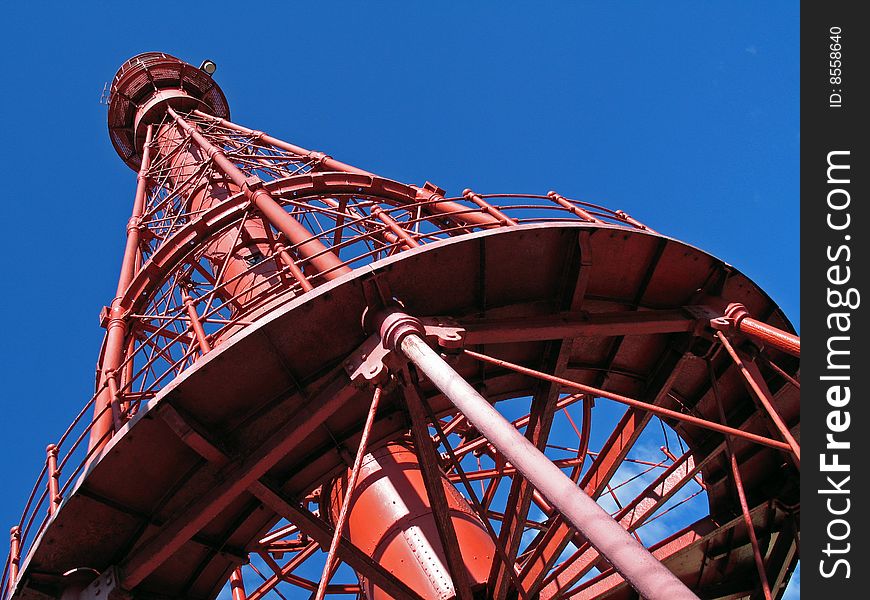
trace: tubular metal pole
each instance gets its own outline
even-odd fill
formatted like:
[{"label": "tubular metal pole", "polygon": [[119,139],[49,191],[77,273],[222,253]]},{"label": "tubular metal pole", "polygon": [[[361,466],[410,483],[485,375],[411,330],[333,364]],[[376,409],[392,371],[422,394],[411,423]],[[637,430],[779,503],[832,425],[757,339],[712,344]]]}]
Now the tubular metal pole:
[{"label": "tubular metal pole", "polygon": [[241,567],[236,567],[231,574],[230,580],[232,595],[232,600],[246,600],[246,594],[242,574]]},{"label": "tubular metal pole", "polygon": [[770,345],[782,351],[800,358],[800,338],[787,332],[771,326],[763,322],[750,317],[744,317],[736,326],[740,332]]},{"label": "tubular metal pole", "polygon": [[[750,542],[763,594],[766,600],[772,600],[771,591],[767,577],[763,554],[760,549],[745,492],[737,458],[730,436],[725,435],[726,450],[732,474],[733,481]],[[708,361],[707,365],[720,419],[724,424],[727,420],[719,391],[718,383],[712,363]]]},{"label": "tubular metal pole", "polygon": [[698,600],[696,595],[624,529],[602,508],[558,468],[499,413],[457,373],[416,333],[407,333],[399,343],[399,349],[456,407],[523,476],[580,532],[643,597],[652,600]]},{"label": "tubular metal pole", "polygon": [[726,307],[723,317],[711,320],[711,324],[715,329],[724,330],[735,330],[759,342],[770,346],[796,357],[800,358],[800,338],[793,334],[753,318],[742,303],[731,303]]},{"label": "tubular metal pole", "polygon": [[379,386],[374,389],[373,398],[361,436],[357,453],[350,473],[348,477],[347,485],[339,514],[335,524],[334,533],[329,548],[321,579],[315,594],[315,600],[323,600],[330,580],[333,574],[335,557],[347,519],[353,494],[355,490],[364,457],[367,451],[368,441],[378,408],[383,388]]},{"label": "tubular metal pole", "polygon": [[800,446],[791,433],[787,425],[773,405],[773,400],[769,395],[769,391],[761,386],[762,379],[756,380],[753,374],[741,358],[728,339],[721,331],[717,331],[716,336],[728,353],[739,370],[747,386],[756,397],[790,448],[799,466],[800,460]]},{"label": "tubular metal pole", "polygon": [[49,502],[48,509],[50,515],[54,514],[60,504],[61,500],[59,492],[59,481],[60,473],[57,468],[58,448],[56,444],[49,444],[46,449],[47,456],[46,465],[48,480],[48,498]]},{"label": "tubular metal pole", "polygon": [[88,450],[103,446],[108,442],[110,429],[117,429],[117,411],[113,405],[112,411],[103,411],[105,407],[117,402],[117,397],[111,389],[111,383],[116,371],[124,361],[125,345],[128,328],[124,309],[121,305],[121,299],[135,276],[135,267],[141,254],[139,247],[140,235],[139,222],[144,210],[149,182],[148,172],[150,168],[151,156],[151,144],[154,132],[153,125],[149,125],[146,131],[146,138],[143,146],[141,166],[137,176],[137,186],[131,215],[127,227],[127,239],[115,296],[109,309],[104,357],[99,367],[101,381],[99,385],[102,389],[94,406],[94,420],[90,433]]},{"label": "tubular metal pole", "polygon": [[182,295],[182,299],[186,308],[187,313],[190,320],[190,329],[192,330],[199,345],[201,355],[204,355],[211,351],[211,346],[198,315],[194,302],[190,295],[185,291]]}]

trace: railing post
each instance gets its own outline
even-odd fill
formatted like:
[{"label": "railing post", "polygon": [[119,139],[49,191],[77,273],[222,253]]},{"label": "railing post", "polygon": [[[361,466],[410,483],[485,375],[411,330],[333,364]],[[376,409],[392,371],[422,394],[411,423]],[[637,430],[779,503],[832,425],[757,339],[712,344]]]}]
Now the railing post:
[{"label": "railing post", "polygon": [[[363,227],[373,235],[382,238],[385,243],[389,245],[395,244],[399,242],[400,238],[386,229],[380,230],[369,226],[367,217],[352,206],[348,204],[346,200],[340,202],[328,197],[323,197],[322,201],[339,214],[336,220],[336,230],[334,234],[332,245],[337,247],[341,242],[342,236],[347,225],[345,223],[345,217],[355,220],[359,226]],[[379,210],[376,204],[372,206],[371,213],[373,217],[375,214],[375,209]]]},{"label": "railing post", "polygon": [[57,467],[58,447],[54,444],[49,444],[46,449],[47,480],[49,502],[48,507],[49,514],[53,516],[61,502],[61,497],[59,491],[59,482],[60,472]]},{"label": "railing post", "polygon": [[314,286],[309,282],[307,278],[291,256],[283,244],[278,244],[275,249],[280,261],[286,266],[292,276],[300,285],[304,292],[313,290]]},{"label": "railing post", "polygon": [[479,206],[485,213],[497,219],[502,226],[508,226],[517,225],[517,222],[509,217],[500,210],[486,201],[479,195],[469,189],[465,189],[462,193],[465,198]]},{"label": "railing post", "polygon": [[416,200],[422,204],[422,210],[437,218],[445,219],[466,229],[466,232],[470,232],[470,228],[477,227],[487,228],[496,226],[500,226],[500,221],[485,212],[477,212],[471,211],[462,205],[444,198],[445,191],[428,182],[422,187],[411,186],[416,189]]},{"label": "railing post", "polygon": [[194,334],[200,347],[201,354],[204,355],[211,351],[211,346],[198,315],[194,302],[188,292],[184,290],[182,297],[190,322],[190,327]]},{"label": "railing post", "polygon": [[548,191],[547,196],[557,204],[581,219],[590,222],[601,222],[601,221],[585,210],[573,204],[561,195],[554,191]]},{"label": "railing post", "polygon": [[639,229],[651,232],[652,233],[656,233],[655,231],[640,222],[621,210],[617,210],[613,212],[617,218]]},{"label": "railing post", "polygon": [[378,206],[373,206],[370,211],[372,215],[379,219],[388,229],[391,232],[409,248],[419,247],[419,243],[389,215]]},{"label": "railing post", "polygon": [[124,419],[121,408],[120,393],[118,382],[118,374],[117,370],[113,369],[106,373],[107,388],[109,395],[108,401],[110,405],[111,418],[112,422],[113,432],[116,433],[120,430],[124,423]]},{"label": "railing post", "polygon": [[21,531],[20,526],[13,526],[10,531],[10,552],[9,569],[8,594],[13,591],[17,582],[20,558],[20,539]]}]

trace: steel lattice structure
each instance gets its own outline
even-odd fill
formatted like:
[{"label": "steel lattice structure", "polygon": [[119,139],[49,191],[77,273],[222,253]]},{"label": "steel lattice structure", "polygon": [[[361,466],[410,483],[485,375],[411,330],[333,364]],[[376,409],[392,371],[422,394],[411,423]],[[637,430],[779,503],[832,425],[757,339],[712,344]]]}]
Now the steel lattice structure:
[{"label": "steel lattice structure", "polygon": [[468,189],[454,199],[430,182],[420,187],[392,181],[232,122],[224,94],[207,72],[162,53],[145,53],[123,64],[112,84],[108,115],[110,137],[121,158],[139,174],[116,296],[102,314],[106,335],[97,366],[95,393],[57,443],[48,446],[46,464],[13,531],[3,578],[3,599],[214,598],[223,591],[238,600],[334,595],[368,598],[757,598],[779,598],[796,563],[799,533],[799,341],[783,314],[764,292],[730,265],[646,227],[626,214],[550,192],[545,195],[481,194]]}]

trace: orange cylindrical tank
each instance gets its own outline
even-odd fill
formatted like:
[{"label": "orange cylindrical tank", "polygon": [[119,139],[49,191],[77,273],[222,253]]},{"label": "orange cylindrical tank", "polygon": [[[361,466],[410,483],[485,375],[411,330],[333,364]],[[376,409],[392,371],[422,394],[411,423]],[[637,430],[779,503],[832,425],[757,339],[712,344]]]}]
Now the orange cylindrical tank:
[{"label": "orange cylindrical tank", "polygon": [[[392,442],[371,452],[364,457],[357,485],[352,496],[344,534],[360,549],[425,598],[450,599],[456,596],[419,465],[410,442]],[[485,527],[464,498],[444,476],[442,482],[470,584],[475,591],[485,586],[495,553],[495,546]],[[328,497],[330,518],[336,520],[344,497],[347,478],[347,474],[332,483]],[[368,600],[385,600],[392,597],[360,576]]]}]

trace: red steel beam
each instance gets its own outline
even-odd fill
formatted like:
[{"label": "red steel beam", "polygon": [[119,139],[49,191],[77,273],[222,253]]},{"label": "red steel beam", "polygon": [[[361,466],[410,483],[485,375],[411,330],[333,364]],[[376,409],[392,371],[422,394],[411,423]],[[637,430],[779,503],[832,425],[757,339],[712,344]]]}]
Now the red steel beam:
[{"label": "red steel beam", "polygon": [[[115,426],[112,411],[103,409],[116,401],[108,382],[115,376],[115,371],[123,364],[128,328],[125,311],[122,302],[124,294],[134,278],[137,261],[139,257],[139,221],[144,210],[146,193],[149,184],[148,173],[151,161],[151,145],[153,134],[153,126],[149,125],[146,132],[146,137],[142,153],[142,161],[137,176],[137,186],[130,218],[127,227],[127,238],[115,296],[111,304],[108,315],[105,351],[99,369],[100,373],[97,387],[102,390],[94,405],[94,420],[90,432],[88,451],[103,447],[108,441],[110,432]],[[96,456],[98,452],[92,452],[91,457]]]},{"label": "red steel beam", "polygon": [[[652,547],[651,551],[654,557],[663,562],[695,547],[717,531],[726,527],[719,528],[709,516],[695,524],[675,534],[666,540]],[[553,600],[565,600],[572,598],[579,600],[594,600],[626,582],[620,574],[610,569],[601,575],[573,589],[560,594]]]},{"label": "red steel beam", "polygon": [[800,390],[800,384],[799,380],[785,372],[782,368],[768,358],[762,355],[758,356],[775,372],[787,382],[795,388],[795,389]]},{"label": "red steel beam", "polygon": [[49,514],[53,515],[56,511],[61,502],[61,497],[59,491],[59,481],[60,473],[57,462],[58,452],[58,447],[54,444],[49,444],[46,449],[46,469],[48,480],[47,482],[48,488]]},{"label": "red steel beam", "polygon": [[370,210],[371,214],[382,222],[396,238],[402,241],[409,249],[421,246],[418,242],[387,213],[377,206],[373,206]]},{"label": "red steel beam", "polygon": [[161,565],[172,557],[179,549],[252,484],[307,437],[314,428],[318,426],[355,395],[357,391],[349,382],[343,369],[336,369],[329,383],[298,409],[295,417],[273,434],[253,452],[235,461],[231,466],[224,467],[222,481],[208,494],[196,499],[150,538],[137,545],[120,566],[120,582],[127,589],[133,589]]},{"label": "red steel beam", "polygon": [[356,456],[347,483],[347,488],[335,526],[335,531],[329,547],[320,582],[315,595],[315,600],[323,600],[329,581],[333,574],[333,567],[337,548],[342,536],[351,502],[351,497],[356,487],[363,459],[365,455],[372,426],[376,415],[382,392],[382,387],[376,386],[372,400],[362,432]]},{"label": "red steel beam", "polygon": [[[488,441],[483,437],[478,437],[455,448],[456,455],[461,458],[467,454],[488,445]],[[575,394],[560,399],[555,405],[554,410],[563,409],[583,399],[583,394]],[[513,426],[518,429],[525,427],[529,424],[530,417],[527,415],[511,421]],[[464,415],[460,415],[464,420]]]},{"label": "red steel beam", "polygon": [[232,600],[247,600],[242,574],[241,567],[236,567],[232,572],[230,578],[230,583],[232,595]]},{"label": "red steel beam", "polygon": [[7,593],[11,595],[14,590],[17,583],[20,559],[21,530],[20,526],[15,526],[10,529],[10,546],[9,563],[7,587]]},{"label": "red steel beam", "polygon": [[572,203],[561,195],[554,191],[548,191],[547,196],[560,206],[584,221],[598,223],[602,222],[587,211]]},{"label": "red steel beam", "polygon": [[304,292],[310,291],[314,289],[314,287],[290,255],[285,246],[281,244],[276,244],[275,251],[281,262],[288,270],[294,279],[297,281]]},{"label": "red steel beam", "polygon": [[796,459],[798,468],[800,465],[800,447],[774,406],[772,397],[755,362],[745,363],[731,344],[724,332],[718,331],[716,335],[738,368],[749,391],[756,397],[787,444],[788,448]]},{"label": "red steel beam", "polygon": [[639,229],[648,231],[652,233],[656,233],[655,231],[640,222],[621,210],[617,210],[613,212],[617,218]]},{"label": "red steel beam", "polygon": [[[440,422],[431,411],[431,407],[426,404],[427,412],[439,437],[443,442],[446,449],[448,458],[455,467],[468,495],[470,501],[480,517],[493,543],[500,560],[507,566],[511,567],[511,561],[508,557],[503,547],[499,544],[498,537],[487,515],[493,514],[486,508],[489,504],[482,504],[475,493],[454,451]],[[528,600],[529,598],[519,581],[514,568],[509,568],[507,572],[521,600]],[[500,460],[497,455],[496,462]]]},{"label": "red steel beam", "polygon": [[[272,557],[269,553],[261,551],[257,553],[269,567],[272,571],[274,576],[295,586],[308,591],[315,592],[318,586],[315,582],[295,574],[288,567],[292,565],[294,570],[298,565],[295,564],[302,559],[302,553],[297,554],[289,563],[282,568]],[[360,586],[357,584],[331,584],[327,586],[327,593],[352,594],[356,594],[360,592]],[[313,548],[317,549],[318,545],[315,543]],[[280,592],[276,590],[276,595],[280,596]]]},{"label": "red steel beam", "polygon": [[194,302],[190,295],[185,291],[182,295],[182,299],[187,313],[190,320],[190,326],[195,336],[200,349],[200,353],[204,355],[211,351],[211,346],[198,315]]},{"label": "red steel beam", "polygon": [[[759,580],[765,600],[772,600],[771,591],[766,572],[763,556],[761,552],[749,508],[736,455],[730,437],[726,435],[725,444],[733,481],[752,548],[754,558],[758,572]],[[726,416],[719,390],[718,382],[712,365],[709,361],[707,364],[719,416],[722,423],[726,423]]]},{"label": "red steel beam", "polygon": [[746,317],[738,322],[737,329],[742,333],[748,336],[768,344],[796,357],[800,357],[800,338],[794,335],[776,328],[750,317]]},{"label": "red steel beam", "polygon": [[[501,535],[508,560],[494,564],[490,579],[490,587],[494,600],[505,600],[509,592],[509,584],[517,578],[514,563],[519,552],[525,529],[523,525],[527,520],[532,501],[536,498],[539,503],[544,500],[538,491],[524,477],[513,476],[504,513]],[[588,242],[588,232],[579,232],[576,246],[572,246],[570,256],[566,258],[569,267],[564,274],[565,282],[559,304],[574,313],[579,312],[585,297],[592,260],[591,248]],[[525,436],[537,448],[543,453],[550,433],[559,400],[559,385],[545,384],[534,391]],[[574,337],[569,334],[548,342],[545,352],[545,363],[552,372],[562,373],[567,365],[573,344]],[[579,452],[580,462],[572,468],[571,479],[576,482],[586,453],[584,449]],[[469,190],[464,191],[466,198],[482,206],[490,206],[483,199]],[[591,402],[584,401],[584,429],[590,424]],[[503,213],[490,210],[490,214],[502,220],[503,225],[515,225],[515,221],[508,219]],[[578,444],[582,446],[585,440],[578,430]],[[490,489],[497,490],[497,484],[494,480]],[[569,420],[571,415],[563,408]]]},{"label": "red steel beam", "polygon": [[[469,472],[464,475],[470,481],[475,481],[489,479],[494,477],[511,476],[517,472],[515,467],[506,463],[504,467]],[[571,458],[552,460],[553,464],[561,468],[581,466],[584,461],[584,457],[576,457]],[[463,478],[458,474],[450,474],[447,478],[453,482],[459,482]]]},{"label": "red steel beam", "polygon": [[[740,516],[724,524],[717,523],[713,518],[708,516],[702,519],[652,546],[650,550],[655,557],[663,563],[678,562],[681,556],[692,551],[712,538],[720,534],[734,529],[743,522],[744,517]],[[558,600],[565,600],[572,598],[576,600],[595,600],[625,584],[623,577],[611,568],[597,577],[559,595]],[[751,510],[752,517],[769,511],[768,503],[766,502]]]},{"label": "red steel beam", "polygon": [[[531,504],[534,488],[527,479],[521,476],[514,476],[512,480],[505,509],[505,518],[503,522],[500,540],[512,565],[508,566],[502,563],[494,563],[490,580],[494,600],[502,600],[506,597],[510,580],[507,570],[512,569],[521,544],[524,531],[522,524],[526,521]],[[525,437],[533,447],[543,452],[548,438],[555,412],[554,405],[558,398],[558,387],[539,385],[539,389],[534,393]]]},{"label": "red steel beam", "polygon": [[311,543],[301,550],[281,568],[249,595],[248,600],[259,600],[278,585],[282,581],[288,581],[293,571],[320,549],[318,543]]},{"label": "red steel beam", "polygon": [[751,317],[745,306],[739,303],[732,303],[727,306],[723,317],[711,320],[711,324],[714,328],[737,331],[761,343],[766,344],[793,356],[800,357],[800,337]]},{"label": "red steel beam", "polygon": [[509,217],[500,210],[485,200],[479,195],[469,189],[465,189],[462,193],[463,197],[477,205],[486,213],[498,220],[502,226],[514,226],[518,224],[517,222]]},{"label": "red steel beam", "polygon": [[244,134],[291,153],[302,159],[307,159],[316,161],[326,170],[340,171],[365,175],[374,175],[364,170],[339,161],[321,152],[312,151],[276,138],[263,132],[245,127],[206,112],[195,110],[194,114],[198,117],[213,121],[223,127]]},{"label": "red steel beam", "polygon": [[465,340],[470,345],[555,340],[581,336],[603,336],[648,335],[691,332],[704,320],[692,315],[689,306],[685,309],[636,311],[623,311],[607,313],[589,313],[585,311],[562,312],[541,316],[499,318],[485,318],[461,321],[461,325],[466,329]]},{"label": "red steel beam", "polygon": [[779,449],[790,450],[789,444],[747,432],[739,430],[710,421],[640,401],[618,394],[573,381],[551,375],[513,363],[465,349],[464,353],[479,360],[547,381],[558,383],[565,387],[575,389],[594,396],[606,398],[668,418],[686,422],[696,426],[742,438],[763,445]]},{"label": "red steel beam", "polygon": [[786,524],[785,528],[778,533],[775,543],[769,553],[769,557],[766,563],[766,571],[772,593],[775,597],[779,597],[779,591],[786,585],[786,578],[791,571],[790,567],[797,559],[798,550],[793,529]]}]

